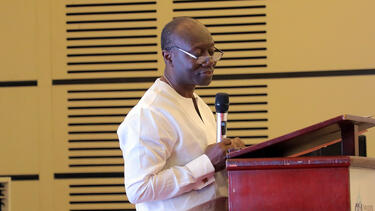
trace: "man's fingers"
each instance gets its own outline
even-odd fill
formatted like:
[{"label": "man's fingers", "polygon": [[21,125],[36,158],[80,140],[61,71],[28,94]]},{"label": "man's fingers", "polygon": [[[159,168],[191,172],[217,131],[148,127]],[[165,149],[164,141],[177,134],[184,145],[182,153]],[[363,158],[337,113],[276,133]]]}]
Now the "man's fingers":
[{"label": "man's fingers", "polygon": [[245,144],[242,142],[240,138],[236,137],[237,138],[232,139],[232,148],[235,149],[240,149],[245,148]]},{"label": "man's fingers", "polygon": [[244,143],[243,143],[239,137],[237,137],[232,139],[228,138],[224,138],[220,143],[223,148],[223,151],[229,151],[229,152],[234,150],[238,150],[246,147]]},{"label": "man's fingers", "polygon": [[232,140],[228,138],[226,138],[222,140],[222,143],[225,145],[231,145],[232,144]]}]

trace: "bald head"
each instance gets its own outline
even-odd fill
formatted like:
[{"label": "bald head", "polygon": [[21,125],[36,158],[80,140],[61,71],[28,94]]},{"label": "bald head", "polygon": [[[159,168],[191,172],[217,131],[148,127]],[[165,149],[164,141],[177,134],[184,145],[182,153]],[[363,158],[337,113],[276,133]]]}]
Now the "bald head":
[{"label": "bald head", "polygon": [[198,21],[193,19],[189,17],[177,17],[167,24],[163,29],[161,36],[161,46],[162,50],[167,50],[174,46],[176,37],[179,37],[184,39],[184,37],[187,38],[195,33],[203,33],[211,35],[210,34],[210,33],[204,25]]}]

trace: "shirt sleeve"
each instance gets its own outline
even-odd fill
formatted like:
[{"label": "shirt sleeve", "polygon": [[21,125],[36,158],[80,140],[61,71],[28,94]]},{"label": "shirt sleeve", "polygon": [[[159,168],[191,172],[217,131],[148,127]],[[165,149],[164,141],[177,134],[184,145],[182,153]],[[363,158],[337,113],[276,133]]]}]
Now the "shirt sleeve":
[{"label": "shirt sleeve", "polygon": [[149,201],[169,199],[190,191],[202,189],[215,181],[214,176],[215,170],[209,158],[204,153],[182,166],[173,166],[166,169],[166,164],[167,160],[171,155],[174,146],[178,137],[171,124],[164,116],[157,112],[149,109],[141,109],[137,112],[134,112],[119,128],[118,133],[125,163],[125,186],[128,199],[131,203],[140,203]]}]

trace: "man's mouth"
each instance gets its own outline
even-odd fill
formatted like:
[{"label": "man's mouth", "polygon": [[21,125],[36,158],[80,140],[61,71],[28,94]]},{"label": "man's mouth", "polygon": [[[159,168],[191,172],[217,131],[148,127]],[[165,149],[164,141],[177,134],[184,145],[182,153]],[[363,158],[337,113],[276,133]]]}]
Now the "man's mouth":
[{"label": "man's mouth", "polygon": [[200,74],[205,75],[213,75],[213,70],[204,70],[206,71],[201,71]]}]

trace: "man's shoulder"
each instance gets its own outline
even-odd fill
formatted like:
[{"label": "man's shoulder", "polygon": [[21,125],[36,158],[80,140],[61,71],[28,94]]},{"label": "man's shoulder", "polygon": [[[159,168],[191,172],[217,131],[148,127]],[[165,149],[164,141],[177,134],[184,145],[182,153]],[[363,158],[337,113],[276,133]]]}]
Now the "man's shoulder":
[{"label": "man's shoulder", "polygon": [[147,113],[151,112],[152,113],[158,113],[161,111],[165,110],[169,110],[170,104],[175,100],[169,94],[160,89],[155,88],[151,87],[151,88],[146,91],[146,92],[135,106],[130,110],[128,115],[131,116],[146,112]]},{"label": "man's shoulder", "polygon": [[168,105],[175,104],[177,103],[177,99],[173,92],[166,86],[160,81],[158,81],[153,84],[145,93],[136,106],[140,106],[140,108],[147,108],[151,109],[155,108],[155,109],[168,107]]}]

